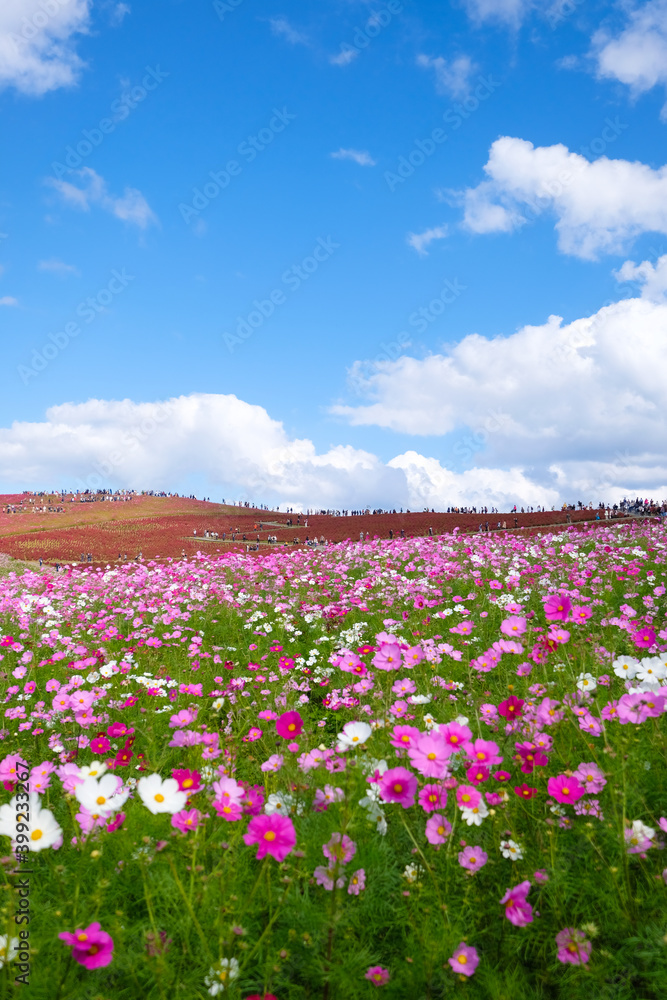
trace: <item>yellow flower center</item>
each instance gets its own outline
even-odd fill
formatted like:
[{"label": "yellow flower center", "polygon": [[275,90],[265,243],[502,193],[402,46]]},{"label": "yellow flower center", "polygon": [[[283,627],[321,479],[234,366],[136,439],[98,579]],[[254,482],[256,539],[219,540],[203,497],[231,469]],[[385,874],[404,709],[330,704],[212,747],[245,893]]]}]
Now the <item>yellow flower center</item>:
[{"label": "yellow flower center", "polygon": [[103,805],[106,801],[106,797],[102,796],[98,796],[96,800],[96,804],[101,805]]},{"label": "yellow flower center", "polygon": [[183,788],[187,788],[191,787],[194,783],[192,779],[188,778],[183,781]]},{"label": "yellow flower center", "polygon": [[31,840],[36,841],[42,838],[43,834],[44,833],[40,830],[34,830],[31,834]]},{"label": "yellow flower center", "polygon": [[274,831],[270,830],[264,834],[264,838],[265,840],[270,842],[274,841],[276,837],[276,833]]},{"label": "yellow flower center", "polygon": [[165,798],[164,797],[161,793],[157,793],[154,797],[154,800],[159,803],[160,803],[164,802]]},{"label": "yellow flower center", "polygon": [[462,965],[468,964],[467,963],[467,957],[463,954],[462,954],[457,957],[457,961]]}]

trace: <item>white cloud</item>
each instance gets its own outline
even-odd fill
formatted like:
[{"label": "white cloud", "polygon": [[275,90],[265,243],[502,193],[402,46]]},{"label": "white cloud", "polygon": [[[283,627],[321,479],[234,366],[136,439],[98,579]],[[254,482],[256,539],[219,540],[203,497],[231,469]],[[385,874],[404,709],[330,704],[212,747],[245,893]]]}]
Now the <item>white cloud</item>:
[{"label": "white cloud", "polygon": [[55,274],[61,277],[65,277],[71,275],[76,276],[80,276],[80,270],[74,265],[68,264],[57,258],[50,258],[50,259],[39,261],[37,266],[39,270]]},{"label": "white cloud", "polygon": [[448,227],[444,225],[429,229],[424,232],[419,234],[409,233],[407,239],[408,244],[412,247],[422,256],[427,255],[427,248],[433,240],[442,239],[448,236]]},{"label": "white cloud", "polygon": [[76,83],[80,72],[84,64],[76,52],[76,36],[88,32],[91,0],[2,0],[0,7],[0,87],[12,86],[21,92],[33,96],[39,96],[49,91]]},{"label": "white cloud", "polygon": [[593,37],[593,54],[597,64],[597,72],[599,77],[615,79],[629,86],[635,95],[651,89],[657,84],[667,84],[667,0],[651,0],[641,6],[629,11],[627,26],[614,38],[607,30],[599,30]]},{"label": "white cloud", "polygon": [[513,27],[518,27],[523,19],[533,6],[532,0],[464,0],[464,4],[470,18],[475,22],[480,23],[486,21],[497,21],[504,22]]},{"label": "white cloud", "polygon": [[436,88],[437,92],[441,94],[450,95],[455,98],[462,98],[468,94],[470,87],[470,78],[478,69],[469,56],[462,55],[448,62],[441,56],[433,58],[420,53],[417,57],[417,65],[427,69],[431,69],[435,72]]},{"label": "white cloud", "polygon": [[0,298],[0,306],[13,307],[18,306],[18,300],[11,296],[4,296]]},{"label": "white cloud", "polygon": [[292,45],[300,44],[305,45],[309,45],[309,40],[306,35],[293,28],[287,19],[283,17],[271,18],[269,21],[272,31],[276,35],[282,37]]},{"label": "white cloud", "polygon": [[[634,238],[643,233],[654,232],[667,233],[667,166],[656,169],[636,161],[614,160],[603,156],[592,162],[561,144],[545,147],[534,147],[532,143],[518,138],[502,137],[493,143],[484,169],[489,178],[476,187],[465,190],[461,196],[465,207],[464,226],[476,233],[510,232],[546,211],[555,214],[559,248],[564,252],[586,259],[597,259],[601,253],[616,254],[625,252]],[[601,134],[603,142],[612,142],[624,124],[610,119]]]},{"label": "white cloud", "polygon": [[496,475],[499,469],[520,469],[532,482],[567,493],[568,486],[596,488],[596,501],[616,489],[622,492],[667,484],[667,298],[667,254],[654,263],[626,263],[617,274],[619,280],[640,282],[642,294],[601,308],[596,314],[566,324],[556,315],[540,326],[527,326],[508,336],[489,339],[473,333],[444,352],[421,359],[404,356],[394,361],[376,362],[369,376],[360,362],[350,371],[351,381],[367,400],[359,406],[335,405],[330,411],[355,426],[376,426],[404,434],[437,436],[458,433],[453,453],[488,468]]},{"label": "white cloud", "polygon": [[57,191],[69,206],[88,212],[92,204],[97,204],[115,217],[144,229],[151,223],[156,223],[157,219],[141,192],[133,188],[126,187],[121,198],[108,195],[106,181],[91,168],[85,167],[71,173],[81,179],[83,187],[61,179],[47,178],[46,183]]},{"label": "white cloud", "polygon": [[131,8],[128,3],[119,2],[114,5],[111,14],[111,24],[114,26],[119,26],[127,15],[131,13]]},{"label": "white cloud", "polygon": [[361,166],[375,166],[376,163],[367,151],[361,151],[353,149],[346,149],[342,148],[337,151],[330,154],[331,158],[342,160],[346,159],[351,160]]},{"label": "white cloud", "polygon": [[360,50],[348,44],[344,44],[341,48],[340,52],[330,57],[329,61],[332,65],[341,66],[345,66],[350,64],[360,54]]}]

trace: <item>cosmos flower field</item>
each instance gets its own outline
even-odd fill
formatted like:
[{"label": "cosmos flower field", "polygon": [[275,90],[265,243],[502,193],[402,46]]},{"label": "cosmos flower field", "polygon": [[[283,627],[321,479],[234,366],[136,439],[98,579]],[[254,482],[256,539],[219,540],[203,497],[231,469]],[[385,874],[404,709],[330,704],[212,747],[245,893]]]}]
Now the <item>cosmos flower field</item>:
[{"label": "cosmos flower field", "polygon": [[0,854],[0,995],[53,1000],[120,1000],[224,997],[287,1000],[381,998],[660,1000],[667,984],[667,726],[667,534],[663,525],[635,523],[524,536],[437,537],[331,545],[315,551],[274,551],[262,558],[237,554],[56,573],[27,573],[0,578]]}]

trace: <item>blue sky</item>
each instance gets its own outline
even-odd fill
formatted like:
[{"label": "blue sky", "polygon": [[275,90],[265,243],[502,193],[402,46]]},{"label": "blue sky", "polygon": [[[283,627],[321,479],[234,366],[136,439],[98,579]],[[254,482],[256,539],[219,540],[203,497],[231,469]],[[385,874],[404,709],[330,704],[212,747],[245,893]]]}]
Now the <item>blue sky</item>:
[{"label": "blue sky", "polygon": [[[667,198],[664,118],[667,4],[661,0],[633,5],[569,0],[462,0],[458,3],[264,0],[124,3],[83,0],[9,0],[0,17],[0,107],[5,151],[0,192],[0,329],[4,386],[0,402],[0,489],[65,485],[151,486],[285,503],[332,506],[474,503],[552,502],[667,490],[664,422]],[[146,428],[166,400],[168,415]]]}]

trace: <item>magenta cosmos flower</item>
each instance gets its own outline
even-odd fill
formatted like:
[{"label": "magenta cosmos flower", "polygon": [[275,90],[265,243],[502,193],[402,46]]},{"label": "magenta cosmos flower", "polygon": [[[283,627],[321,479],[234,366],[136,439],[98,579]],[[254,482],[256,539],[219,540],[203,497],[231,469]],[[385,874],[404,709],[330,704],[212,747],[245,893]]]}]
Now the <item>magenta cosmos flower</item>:
[{"label": "magenta cosmos flower", "polygon": [[532,906],[527,901],[527,896],[531,887],[531,881],[527,880],[508,890],[499,902],[506,906],[505,915],[512,924],[518,927],[525,926],[533,921],[533,913]]},{"label": "magenta cosmos flower", "polygon": [[437,784],[428,784],[420,791],[418,800],[425,812],[429,813],[439,809],[444,809],[447,803],[447,790],[443,787]]},{"label": "magenta cosmos flower", "polygon": [[448,962],[454,972],[467,976],[473,975],[479,963],[479,958],[476,949],[461,942]]},{"label": "magenta cosmos flower", "polygon": [[454,721],[440,726],[440,732],[443,736],[447,744],[454,750],[460,749],[463,745],[471,740],[472,734],[471,730]]},{"label": "magenta cosmos flower", "polygon": [[545,616],[548,621],[566,621],[568,617],[571,607],[571,602],[565,595],[552,595],[547,600],[544,606]]},{"label": "magenta cosmos flower", "polygon": [[295,711],[291,711],[282,714],[276,721],[276,728],[278,735],[285,739],[291,740],[302,733],[303,729],[303,721],[299,713]]},{"label": "magenta cosmos flower", "polygon": [[268,852],[277,862],[282,862],[295,846],[296,842],[296,833],[291,818],[277,813],[268,815],[264,814],[253,817],[248,824],[248,829],[243,838],[246,845],[258,844],[257,857],[260,861]]},{"label": "magenta cosmos flower", "polygon": [[475,847],[466,846],[458,855],[459,864],[466,869],[472,874],[481,869],[487,863],[488,856],[479,846]]},{"label": "magenta cosmos flower", "polygon": [[561,803],[575,802],[585,795],[586,791],[575,777],[569,777],[565,775],[549,778],[547,788],[549,795]]},{"label": "magenta cosmos flower", "polygon": [[101,930],[100,923],[91,923],[86,929],[77,929],[74,933],[64,932],[57,936],[73,949],[73,956],[74,960],[89,970],[107,966],[112,962],[114,945],[113,940],[109,934]]},{"label": "magenta cosmos flower", "polygon": [[364,977],[378,987],[384,985],[389,981],[390,977],[389,971],[378,965],[369,968]]},{"label": "magenta cosmos flower", "polygon": [[556,935],[556,941],[558,948],[558,952],[557,956],[559,961],[576,965],[587,963],[590,957],[592,947],[590,942],[586,938],[584,932],[573,928],[565,928]]},{"label": "magenta cosmos flower", "polygon": [[403,766],[386,770],[380,780],[380,796],[384,801],[400,803],[406,809],[414,805],[417,786],[417,778]]}]

